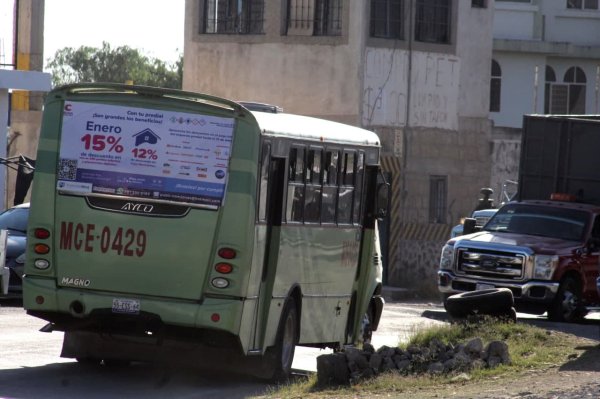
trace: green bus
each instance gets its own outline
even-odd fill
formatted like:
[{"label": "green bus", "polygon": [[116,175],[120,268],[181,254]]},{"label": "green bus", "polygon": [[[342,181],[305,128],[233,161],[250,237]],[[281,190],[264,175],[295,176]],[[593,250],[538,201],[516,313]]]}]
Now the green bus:
[{"label": "green bus", "polygon": [[336,349],[358,344],[377,328],[383,307],[380,253],[376,225],[384,210],[388,189],[379,177],[380,142],[375,132],[320,119],[283,113],[278,107],[256,103],[243,103],[191,92],[119,84],[77,84],[58,88],[49,93],[45,102],[32,191],[22,303],[29,314],[49,321],[43,331],[65,331],[61,356],[88,363],[121,364],[133,361],[176,360],[215,367],[218,360],[264,378],[284,378],[289,375],[296,345]]}]

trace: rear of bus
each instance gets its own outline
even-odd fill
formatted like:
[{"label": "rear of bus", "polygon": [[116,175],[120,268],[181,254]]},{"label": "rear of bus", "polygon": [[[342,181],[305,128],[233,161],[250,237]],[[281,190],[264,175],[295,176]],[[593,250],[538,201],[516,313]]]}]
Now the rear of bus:
[{"label": "rear of bus", "polygon": [[[66,331],[62,356],[84,359],[103,359],[124,356],[131,360],[144,360],[144,350],[135,351],[136,345],[169,339],[209,342],[215,345],[243,350],[240,335],[243,298],[247,296],[249,269],[240,266],[251,264],[254,221],[254,207],[259,131],[253,116],[237,104],[219,98],[171,90],[119,85],[72,85],[49,92],[45,105],[32,193],[24,284],[24,306],[28,313],[48,321],[47,331],[55,330]],[[109,348],[103,342],[104,333],[123,339]]]}]

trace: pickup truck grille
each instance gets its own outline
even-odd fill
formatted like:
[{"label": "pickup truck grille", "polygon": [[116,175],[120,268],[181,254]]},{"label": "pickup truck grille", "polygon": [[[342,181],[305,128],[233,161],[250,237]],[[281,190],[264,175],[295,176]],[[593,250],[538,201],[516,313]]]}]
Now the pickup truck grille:
[{"label": "pickup truck grille", "polygon": [[517,280],[523,278],[524,274],[525,256],[522,254],[466,248],[459,248],[457,260],[457,272],[463,274],[474,276],[479,276],[492,279]]}]

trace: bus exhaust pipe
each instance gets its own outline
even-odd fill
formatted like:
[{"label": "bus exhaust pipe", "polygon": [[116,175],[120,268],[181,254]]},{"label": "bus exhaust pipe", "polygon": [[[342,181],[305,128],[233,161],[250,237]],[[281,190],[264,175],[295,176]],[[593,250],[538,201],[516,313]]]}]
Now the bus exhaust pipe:
[{"label": "bus exhaust pipe", "polygon": [[85,311],[85,307],[83,303],[77,300],[72,302],[69,308],[70,312],[71,313],[73,317],[80,318],[84,316]]}]

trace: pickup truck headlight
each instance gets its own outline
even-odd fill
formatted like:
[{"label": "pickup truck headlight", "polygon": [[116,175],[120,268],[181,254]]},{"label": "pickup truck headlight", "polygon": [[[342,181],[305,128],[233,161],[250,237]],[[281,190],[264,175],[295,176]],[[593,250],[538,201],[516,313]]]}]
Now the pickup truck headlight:
[{"label": "pickup truck headlight", "polygon": [[440,260],[439,269],[452,269],[454,256],[454,246],[452,245],[448,245],[448,244],[443,247]]},{"label": "pickup truck headlight", "polygon": [[558,263],[558,256],[554,255],[536,255],[534,263],[534,278],[539,279],[547,280],[551,279],[551,278]]}]

